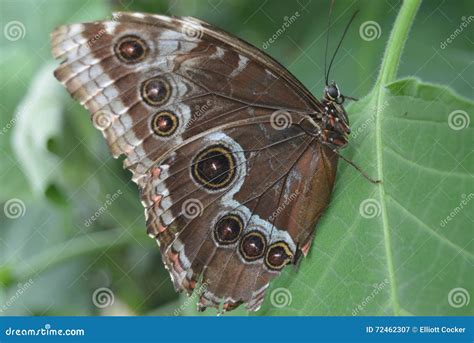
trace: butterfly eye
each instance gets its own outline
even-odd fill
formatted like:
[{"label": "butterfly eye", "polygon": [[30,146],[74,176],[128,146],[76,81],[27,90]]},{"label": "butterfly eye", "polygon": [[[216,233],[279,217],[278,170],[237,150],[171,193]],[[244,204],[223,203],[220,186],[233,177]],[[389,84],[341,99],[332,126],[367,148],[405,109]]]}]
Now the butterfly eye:
[{"label": "butterfly eye", "polygon": [[238,239],[240,234],[243,230],[243,221],[239,216],[231,214],[232,215],[227,215],[221,218],[217,223],[215,227],[214,235],[217,242],[223,245],[227,245],[235,243]]},{"label": "butterfly eye", "polygon": [[326,96],[329,99],[333,101],[339,98],[340,94],[339,89],[334,85],[329,85],[331,86],[327,86],[325,90]]},{"label": "butterfly eye", "polygon": [[148,48],[146,44],[143,40],[136,36],[131,35],[123,37],[116,45],[114,49],[117,57],[123,62],[128,64],[132,64],[137,63],[143,60],[148,52]]},{"label": "butterfly eye", "polygon": [[262,257],[264,253],[266,246],[266,242],[265,238],[262,233],[256,231],[252,231],[247,234],[242,238],[239,249],[241,253],[245,260],[250,261],[254,261]]},{"label": "butterfly eye", "polygon": [[171,94],[171,87],[167,81],[163,78],[159,77],[155,77],[147,80],[142,83],[141,89],[140,93],[142,98],[145,102],[151,106],[157,107],[165,103],[169,98]]},{"label": "butterfly eye", "polygon": [[177,116],[173,113],[168,111],[163,111],[155,114],[152,121],[152,129],[155,134],[162,137],[166,137],[172,135],[176,130],[179,124],[179,120]]},{"label": "butterfly eye", "polygon": [[194,159],[192,164],[191,175],[196,182],[208,189],[215,190],[219,190],[225,188],[232,182],[235,177],[235,169],[236,163],[235,158],[230,150],[226,147],[222,145],[213,145],[200,152]]},{"label": "butterfly eye", "polygon": [[265,259],[265,263],[268,268],[272,270],[280,270],[288,263],[292,261],[293,255],[287,244],[284,242],[278,242],[271,245],[268,250]]}]

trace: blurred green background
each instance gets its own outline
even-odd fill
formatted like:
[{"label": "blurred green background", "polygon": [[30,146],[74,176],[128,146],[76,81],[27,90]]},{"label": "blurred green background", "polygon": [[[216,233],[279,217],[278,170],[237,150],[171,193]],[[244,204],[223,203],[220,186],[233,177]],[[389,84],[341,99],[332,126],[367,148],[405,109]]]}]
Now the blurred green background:
[{"label": "blurred green background", "polygon": [[[173,315],[180,308],[179,314],[193,313],[196,298],[190,302],[174,292],[168,273],[164,270],[156,244],[146,236],[143,209],[139,202],[137,188],[119,162],[111,158],[102,135],[91,126],[86,110],[72,100],[51,74],[55,64],[50,55],[49,33],[58,25],[109,18],[114,10],[138,11],[183,16],[195,16],[233,33],[267,52],[283,64],[319,98],[324,88],[323,67],[325,32],[327,23],[328,1],[304,0],[291,1],[275,0],[260,1],[246,0],[159,1],[145,0],[124,1],[24,0],[0,0],[0,171],[0,202],[3,208],[18,210],[15,215],[0,211],[0,315],[89,315],[102,314]],[[472,12],[472,0],[460,1],[427,1],[422,4],[402,58],[399,74],[449,86],[464,97],[473,98],[473,27],[444,46],[447,39]],[[399,1],[336,1],[330,52],[334,48],[347,20],[356,9],[361,10],[336,59],[331,78],[337,81],[344,93],[359,98],[368,93],[376,78],[387,39],[400,5]],[[380,27],[377,38],[362,39],[359,28],[366,21],[375,21]],[[102,288],[113,290],[114,304],[106,307],[91,301]],[[272,43],[264,46],[286,20],[298,11],[298,19]]]}]

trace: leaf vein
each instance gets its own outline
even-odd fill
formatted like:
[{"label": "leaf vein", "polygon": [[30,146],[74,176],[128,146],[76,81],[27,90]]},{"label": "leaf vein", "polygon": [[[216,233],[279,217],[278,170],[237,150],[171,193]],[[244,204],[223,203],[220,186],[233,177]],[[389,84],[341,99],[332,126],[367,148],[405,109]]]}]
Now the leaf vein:
[{"label": "leaf vein", "polygon": [[400,209],[412,219],[416,222],[419,223],[422,228],[433,236],[437,238],[448,246],[456,250],[456,252],[463,254],[470,258],[474,260],[474,255],[463,249],[458,245],[453,242],[444,236],[443,236],[429,226],[424,222],[417,216],[410,211],[401,203],[391,195],[387,194],[386,196],[390,198]]},{"label": "leaf vein", "polygon": [[465,173],[454,171],[450,171],[442,170],[431,167],[426,166],[412,160],[408,159],[401,154],[389,145],[385,145],[386,150],[395,155],[401,160],[406,163],[416,167],[416,168],[423,169],[424,171],[442,175],[445,176],[455,176],[461,178],[471,178],[474,176],[467,173]]}]

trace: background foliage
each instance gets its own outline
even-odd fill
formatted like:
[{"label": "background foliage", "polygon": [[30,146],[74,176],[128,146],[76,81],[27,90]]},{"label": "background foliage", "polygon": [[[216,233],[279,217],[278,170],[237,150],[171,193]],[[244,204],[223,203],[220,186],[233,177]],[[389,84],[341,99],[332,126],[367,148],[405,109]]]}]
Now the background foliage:
[{"label": "background foliage", "polygon": [[[84,109],[72,101],[52,76],[55,64],[50,56],[49,34],[57,25],[109,18],[113,9],[196,16],[237,35],[260,48],[273,36],[288,18],[298,12],[298,19],[271,43],[266,45],[266,51],[289,69],[318,97],[324,87],[323,74],[324,34],[327,23],[327,1],[304,0],[292,1],[118,1],[0,0],[0,126],[0,202],[4,211],[0,211],[0,313],[13,315],[153,314],[157,315],[194,314],[194,300],[175,295],[154,242],[145,235],[143,210],[138,200],[137,188],[119,162],[111,159],[101,135],[92,126]],[[377,82],[386,43],[401,3],[397,1],[337,1],[334,11],[333,48],[346,22],[355,9],[361,10],[336,60],[332,75],[344,93],[364,99],[348,109],[355,133],[345,153],[371,174],[385,179],[382,188],[369,184],[357,173],[341,163],[332,204],[320,224],[311,254],[296,268],[289,268],[273,283],[260,315],[437,315],[457,315],[474,314],[469,297],[474,292],[473,265],[472,203],[457,207],[473,193],[473,129],[469,123],[459,131],[450,126],[449,113],[460,110],[472,116],[474,75],[472,56],[473,30],[466,30],[446,44],[447,40],[471,13],[472,4],[468,0],[455,2],[429,1],[421,5],[401,59],[398,76],[410,78],[384,85]],[[104,287],[112,291],[114,303],[106,307],[93,303],[94,293]],[[380,27],[373,40],[360,34],[360,28],[368,21],[375,21]],[[21,22],[19,39],[7,32],[12,22]]]}]

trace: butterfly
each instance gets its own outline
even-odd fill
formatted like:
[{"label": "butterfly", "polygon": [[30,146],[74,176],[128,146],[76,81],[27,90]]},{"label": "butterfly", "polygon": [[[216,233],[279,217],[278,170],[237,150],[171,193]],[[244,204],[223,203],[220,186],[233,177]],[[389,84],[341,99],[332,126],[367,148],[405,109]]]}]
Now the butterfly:
[{"label": "butterfly", "polygon": [[288,264],[294,264],[309,251],[316,225],[329,201],[335,180],[339,150],[348,144],[349,121],[343,105],[344,97],[335,83],[326,84],[322,100],[317,100],[294,76],[275,60],[255,47],[203,21],[190,17],[176,17],[139,13],[115,13],[112,20],[61,26],[51,34],[53,56],[63,61],[53,74],[90,113],[94,126],[101,131],[114,157],[125,156],[124,165],[132,174],[132,179],[138,186],[145,211],[147,234],[158,242],[164,264],[168,270],[176,290],[192,294],[201,284],[198,305],[199,311],[211,306],[227,312],[243,304],[252,312],[260,308],[270,281]]}]

